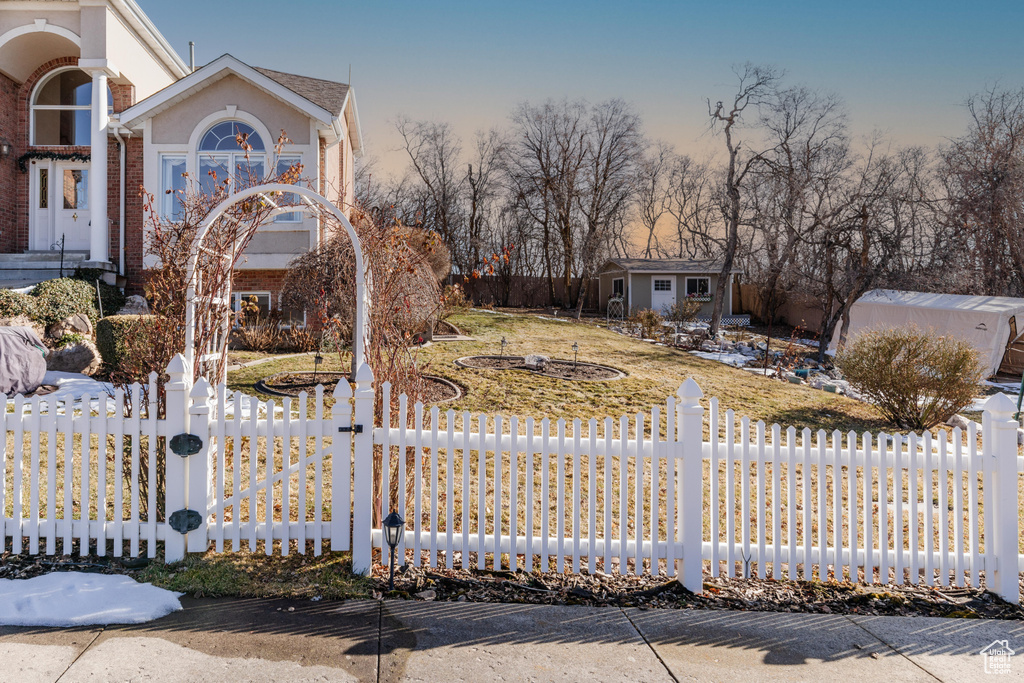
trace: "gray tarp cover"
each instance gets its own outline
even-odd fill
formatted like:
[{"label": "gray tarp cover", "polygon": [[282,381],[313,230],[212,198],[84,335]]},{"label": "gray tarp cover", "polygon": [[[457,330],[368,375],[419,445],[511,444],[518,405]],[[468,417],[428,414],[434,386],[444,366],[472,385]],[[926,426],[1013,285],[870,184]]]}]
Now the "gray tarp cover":
[{"label": "gray tarp cover", "polygon": [[32,329],[25,327],[0,327],[0,392],[9,396],[16,393],[27,394],[36,390],[42,383],[46,371],[45,346]]}]

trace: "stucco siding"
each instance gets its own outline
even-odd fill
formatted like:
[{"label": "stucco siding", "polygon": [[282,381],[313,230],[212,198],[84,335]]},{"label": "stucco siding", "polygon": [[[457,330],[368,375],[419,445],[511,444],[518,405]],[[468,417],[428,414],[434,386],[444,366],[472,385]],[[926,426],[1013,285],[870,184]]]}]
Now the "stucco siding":
[{"label": "stucco siding", "polygon": [[[228,75],[152,118],[152,142],[156,144],[187,144],[193,131],[203,118],[218,111],[223,111],[228,104],[257,117],[275,137],[283,130],[295,145],[309,145],[309,120],[306,116],[234,75]],[[274,146],[276,138],[264,142],[269,150]]]}]

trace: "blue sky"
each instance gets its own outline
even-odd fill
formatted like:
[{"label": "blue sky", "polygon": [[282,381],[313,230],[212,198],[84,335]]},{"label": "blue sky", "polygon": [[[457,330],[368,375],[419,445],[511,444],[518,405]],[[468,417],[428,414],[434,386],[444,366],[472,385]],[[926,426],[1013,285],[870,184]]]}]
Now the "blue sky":
[{"label": "blue sky", "polygon": [[346,82],[350,64],[367,148],[388,172],[404,167],[391,122],[400,113],[415,119],[448,120],[467,142],[475,130],[503,123],[517,102],[567,97],[595,101],[622,96],[644,116],[649,136],[673,143],[678,151],[701,155],[719,145],[705,133],[706,99],[727,98],[733,85],[731,66],[745,61],[775,65],[787,71],[787,81],[835,91],[847,102],[854,134],[883,130],[899,143],[934,145],[959,134],[965,126],[964,97],[994,83],[1013,88],[1024,86],[1024,2],[737,2],[715,3],[653,2],[455,2],[347,2],[320,0],[248,1],[139,0],[139,4],[186,60],[189,40],[194,40],[200,65],[227,51],[250,64]]}]

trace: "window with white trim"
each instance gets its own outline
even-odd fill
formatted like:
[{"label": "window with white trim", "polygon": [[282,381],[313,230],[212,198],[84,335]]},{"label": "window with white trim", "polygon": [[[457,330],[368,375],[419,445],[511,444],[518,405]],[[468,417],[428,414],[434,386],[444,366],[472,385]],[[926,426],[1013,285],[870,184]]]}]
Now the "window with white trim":
[{"label": "window with white trim", "polygon": [[654,291],[659,292],[672,292],[672,279],[654,279],[653,283],[653,287]]},{"label": "window with white trim", "polygon": [[688,277],[686,280],[686,296],[705,297],[710,296],[710,277]]},{"label": "window with white trim", "polygon": [[[90,75],[74,67],[53,71],[35,90],[31,105],[32,145],[61,146],[87,146],[91,144],[91,114],[93,81]],[[112,112],[112,94],[108,86],[107,91],[108,112]]]},{"label": "window with white trim", "polygon": [[187,183],[186,172],[186,155],[161,154],[160,159],[161,187],[160,204],[160,214],[162,218],[173,221],[181,221]]},{"label": "window with white trim", "polygon": [[233,311],[238,312],[243,311],[243,300],[247,306],[251,304],[257,306],[260,316],[266,316],[272,311],[272,298],[270,292],[264,291],[245,291],[243,292],[233,292],[232,296],[233,300]]},{"label": "window with white trim", "polygon": [[266,178],[266,164],[265,145],[260,135],[248,124],[234,119],[214,124],[202,137],[198,147],[198,182],[203,194],[213,194],[226,177],[230,177],[232,181],[230,191],[233,192],[239,189],[261,183]]}]

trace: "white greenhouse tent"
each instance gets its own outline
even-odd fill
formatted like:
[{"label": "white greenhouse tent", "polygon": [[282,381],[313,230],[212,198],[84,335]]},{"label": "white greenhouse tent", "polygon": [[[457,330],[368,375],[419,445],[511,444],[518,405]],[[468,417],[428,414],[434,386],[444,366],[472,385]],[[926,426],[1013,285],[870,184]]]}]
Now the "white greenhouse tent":
[{"label": "white greenhouse tent", "polygon": [[[1024,369],[1024,315],[1024,298],[958,295],[877,289],[867,292],[852,305],[850,312],[850,324],[847,339],[853,339],[859,332],[870,329],[891,328],[912,324],[922,329],[931,329],[937,334],[947,334],[964,339],[976,348],[988,376],[998,374],[1020,375]],[[840,331],[838,325],[829,348],[834,351],[837,345]]]}]

